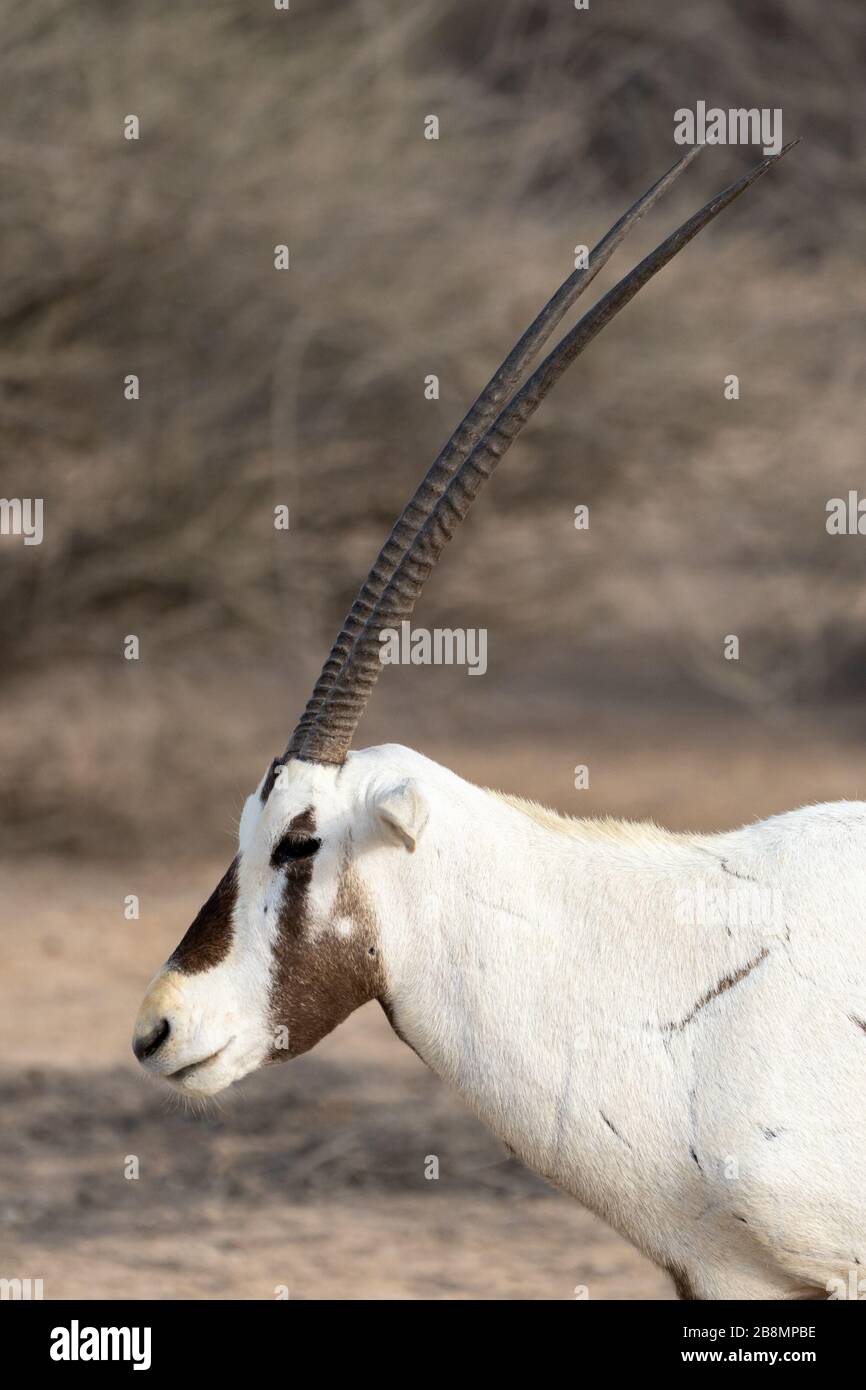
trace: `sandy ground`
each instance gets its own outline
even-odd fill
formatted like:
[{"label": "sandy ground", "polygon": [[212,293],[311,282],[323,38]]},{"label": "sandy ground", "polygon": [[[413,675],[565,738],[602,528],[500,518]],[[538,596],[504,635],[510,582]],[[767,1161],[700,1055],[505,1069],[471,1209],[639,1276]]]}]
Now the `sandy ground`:
[{"label": "sandy ground", "polygon": [[[597,1220],[510,1159],[455,1097],[396,1039],[376,1005],[361,1010],[311,1055],[255,1076],[200,1115],[180,1107],[140,1073],[128,1049],[132,1018],[148,976],[176,941],[216,877],[217,863],[134,882],[124,871],[29,863],[4,871],[5,924],[0,962],[6,1006],[0,1014],[0,1091],[4,1119],[0,1145],[0,1276],[43,1278],[45,1298],[197,1299],[272,1298],[281,1286],[295,1299],[571,1299],[580,1285],[595,1299],[672,1297],[670,1281]],[[142,920],[124,920],[123,898],[135,890],[141,894]],[[424,1179],[426,1156],[439,1157],[439,1180]],[[139,1179],[123,1176],[130,1155],[138,1157]]]},{"label": "sandy ground", "polygon": [[[225,860],[198,860],[181,868],[167,846],[164,859],[149,851],[139,867],[98,866],[83,859],[18,858],[0,868],[0,1102],[0,1277],[42,1278],[45,1298],[274,1298],[283,1289],[293,1298],[352,1298],[568,1300],[578,1289],[603,1300],[675,1297],[669,1279],[600,1222],[512,1160],[460,1103],[391,1032],[376,1004],[362,1009],[309,1055],[256,1075],[198,1114],[182,1107],[141,1072],[128,1049],[133,1017],[149,978],[179,939],[224,868]],[[593,743],[602,786],[580,803],[582,809],[656,816],[675,827],[715,828],[818,799],[858,795],[866,783],[866,757],[859,740],[828,737],[826,726],[798,720],[789,728],[691,728],[647,716],[645,733]],[[482,783],[502,783],[574,811],[562,788],[563,754],[533,748],[452,753],[452,765]],[[124,898],[139,894],[139,922],[124,919]],[[424,1177],[428,1154],[439,1159],[439,1180]],[[131,1158],[138,1159],[139,1179],[124,1177]]]},{"label": "sandy ground", "polygon": [[[3,921],[0,933],[0,1277],[42,1278],[46,1298],[273,1298],[280,1287],[307,1299],[571,1299],[582,1286],[595,1299],[672,1299],[671,1281],[599,1221],[511,1159],[448,1089],[393,1035],[377,1005],[361,1010],[308,1056],[255,1075],[199,1114],[188,1110],[142,1074],[128,1049],[132,1022],[147,981],[179,939],[231,856],[227,836],[225,860],[168,864],[151,852],[135,868],[23,857],[0,868]],[[593,745],[603,775],[580,809],[655,814],[665,823],[709,829],[823,798],[855,796],[866,786],[866,756],[859,741],[837,740],[808,720],[780,729],[672,726],[646,717],[655,735]],[[538,744],[453,757],[453,765],[482,783],[497,782],[575,810],[560,788],[564,760]],[[124,919],[124,898],[140,896],[140,921]],[[427,1155],[439,1158],[439,1180],[424,1178]],[[131,1155],[138,1160],[138,1179],[124,1177]]]}]

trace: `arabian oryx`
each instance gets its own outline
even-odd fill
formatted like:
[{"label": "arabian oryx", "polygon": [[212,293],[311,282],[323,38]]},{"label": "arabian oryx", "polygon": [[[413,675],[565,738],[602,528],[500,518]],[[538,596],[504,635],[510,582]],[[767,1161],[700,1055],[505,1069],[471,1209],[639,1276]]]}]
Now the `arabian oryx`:
[{"label": "arabian oryx", "polygon": [[782,157],[768,157],[678,228],[590,310],[520,386],[530,360],[627,234],[698,152],[694,148],[632,207],[546,305],[461,423],[400,517],[358,594],[285,753],[274,760],[242,811],[237,857],[147,992],[136,1024],[133,1050],[145,1068],[185,1094],[209,1096],[263,1064],[305,1053],[365,1001],[379,1000],[398,1036],[457,1091],[520,1159],[598,1213],[672,1275],[683,1298],[794,1298],[832,1294],[866,1255],[866,804],[822,805],[719,835],[669,833],[653,825],[570,819],[516,798],[477,788],[411,749],[391,745],[350,752],[351,741],[380,670],[380,634],[408,619],[437,560],[479,491],[555,381],[615,314],[710,221]]}]

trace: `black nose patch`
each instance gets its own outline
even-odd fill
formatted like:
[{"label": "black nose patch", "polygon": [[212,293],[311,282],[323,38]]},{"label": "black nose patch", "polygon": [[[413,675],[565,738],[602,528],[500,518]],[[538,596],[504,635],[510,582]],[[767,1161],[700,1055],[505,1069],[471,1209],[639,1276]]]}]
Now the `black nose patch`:
[{"label": "black nose patch", "polygon": [[137,1059],[142,1062],[154,1055],[161,1047],[168,1037],[171,1031],[169,1021],[164,1018],[152,1031],[149,1035],[141,1038],[136,1038],[133,1043],[133,1050]]}]

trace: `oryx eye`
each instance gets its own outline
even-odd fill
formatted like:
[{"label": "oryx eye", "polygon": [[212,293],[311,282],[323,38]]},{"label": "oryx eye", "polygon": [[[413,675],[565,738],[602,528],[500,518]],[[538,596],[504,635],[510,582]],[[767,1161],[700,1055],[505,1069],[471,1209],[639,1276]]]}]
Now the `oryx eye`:
[{"label": "oryx eye", "polygon": [[281,839],[272,851],[271,860],[271,866],[277,868],[284,866],[291,862],[309,858],[315,855],[320,847],[321,841],[317,838],[288,834]]}]

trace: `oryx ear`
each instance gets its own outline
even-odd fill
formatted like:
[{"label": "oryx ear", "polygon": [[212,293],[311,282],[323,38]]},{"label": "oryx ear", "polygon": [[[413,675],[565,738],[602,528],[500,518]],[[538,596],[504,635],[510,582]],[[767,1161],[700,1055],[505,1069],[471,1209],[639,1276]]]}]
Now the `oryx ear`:
[{"label": "oryx ear", "polygon": [[408,779],[395,785],[390,786],[376,793],[374,802],[375,812],[390,838],[410,851],[414,851],[421,833],[429,817],[429,808],[426,798],[417,782]]}]

